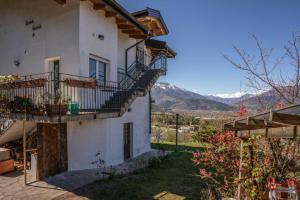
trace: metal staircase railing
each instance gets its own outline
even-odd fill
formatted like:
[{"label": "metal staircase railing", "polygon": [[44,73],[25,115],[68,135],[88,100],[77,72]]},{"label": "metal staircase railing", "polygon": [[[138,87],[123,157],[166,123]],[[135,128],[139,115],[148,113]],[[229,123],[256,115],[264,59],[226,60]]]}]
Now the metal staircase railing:
[{"label": "metal staircase railing", "polygon": [[120,89],[125,90],[129,90],[136,82],[142,75],[144,73],[150,70],[157,69],[161,71],[162,75],[166,75],[167,69],[167,58],[162,54],[159,55],[153,59],[152,60],[149,64],[146,64],[147,60],[151,60],[151,57],[148,55],[143,51],[137,48],[136,59],[135,61],[128,69],[126,73],[125,70],[121,68],[118,69],[119,85]]}]

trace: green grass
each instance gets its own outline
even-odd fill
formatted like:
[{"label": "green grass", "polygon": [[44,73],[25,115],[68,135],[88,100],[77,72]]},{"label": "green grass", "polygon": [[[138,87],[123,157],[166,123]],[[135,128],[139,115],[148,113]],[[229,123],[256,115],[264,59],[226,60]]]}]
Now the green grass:
[{"label": "green grass", "polygon": [[[116,177],[112,180],[106,180],[92,184],[87,188],[79,193],[79,195],[87,196],[91,199],[114,200],[136,200],[153,199],[154,196],[164,191],[185,197],[187,199],[208,199],[206,195],[207,191],[207,187],[206,185],[197,174],[198,172],[197,168],[191,163],[191,153],[196,150],[200,150],[203,148],[196,145],[185,144],[187,145],[180,145],[177,152],[172,153],[167,159],[163,160],[161,166],[155,169],[148,168],[142,173],[138,173],[123,177]],[[158,149],[175,150],[175,144],[153,144],[152,147]]]}]

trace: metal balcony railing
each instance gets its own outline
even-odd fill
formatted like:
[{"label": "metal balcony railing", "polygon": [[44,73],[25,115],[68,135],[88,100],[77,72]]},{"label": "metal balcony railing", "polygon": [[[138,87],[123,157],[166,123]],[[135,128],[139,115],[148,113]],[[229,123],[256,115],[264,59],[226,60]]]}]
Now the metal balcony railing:
[{"label": "metal balcony railing", "polygon": [[79,114],[94,112],[102,112],[102,106],[115,102],[110,102],[110,97],[120,90],[118,83],[109,81],[104,82],[86,77],[60,73],[55,75],[51,72],[47,73],[19,77],[16,77],[12,80],[2,81],[0,84],[0,113],[24,113],[38,115],[56,115]]},{"label": "metal balcony railing", "polygon": [[118,111],[127,100],[134,93],[135,85],[143,79],[143,74],[155,69],[155,73],[166,74],[167,66],[166,58],[162,56],[157,57],[151,61],[149,65],[144,61],[151,59],[143,52],[138,50],[136,60],[128,69],[127,74],[124,70],[118,69],[118,82],[105,81],[105,82],[92,78],[61,73],[56,73],[50,72],[19,77],[15,76],[8,77],[4,80],[0,80],[0,113],[2,116],[14,113],[28,114],[44,116],[53,116],[74,115]]}]

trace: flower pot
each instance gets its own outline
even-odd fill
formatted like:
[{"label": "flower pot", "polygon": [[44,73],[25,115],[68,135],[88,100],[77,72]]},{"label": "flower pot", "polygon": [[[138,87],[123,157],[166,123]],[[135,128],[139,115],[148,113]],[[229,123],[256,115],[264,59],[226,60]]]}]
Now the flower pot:
[{"label": "flower pot", "polygon": [[68,111],[68,105],[64,105],[50,104],[46,104],[45,107],[46,107],[46,111],[48,115],[66,115]]}]

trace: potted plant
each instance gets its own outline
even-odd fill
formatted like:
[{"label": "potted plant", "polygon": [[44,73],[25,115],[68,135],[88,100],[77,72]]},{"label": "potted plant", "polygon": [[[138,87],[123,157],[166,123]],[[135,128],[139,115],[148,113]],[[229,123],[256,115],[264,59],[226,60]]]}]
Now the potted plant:
[{"label": "potted plant", "polygon": [[0,112],[6,112],[7,110],[7,106],[9,102],[7,95],[7,94],[1,91],[0,92]]},{"label": "potted plant", "polygon": [[33,105],[31,101],[28,97],[16,96],[15,96],[13,101],[9,102],[8,109],[12,111],[10,112],[17,113],[26,113],[24,112],[30,113],[33,109]]},{"label": "potted plant", "polygon": [[43,107],[39,110],[44,110],[45,113],[49,115],[66,115],[68,111],[68,107],[70,102],[71,102],[71,98],[69,97],[63,97],[62,93],[60,92],[58,92],[54,95],[52,95],[48,93],[45,93],[42,97],[44,104],[40,107]]}]

